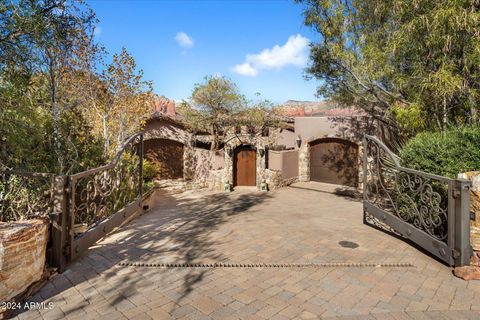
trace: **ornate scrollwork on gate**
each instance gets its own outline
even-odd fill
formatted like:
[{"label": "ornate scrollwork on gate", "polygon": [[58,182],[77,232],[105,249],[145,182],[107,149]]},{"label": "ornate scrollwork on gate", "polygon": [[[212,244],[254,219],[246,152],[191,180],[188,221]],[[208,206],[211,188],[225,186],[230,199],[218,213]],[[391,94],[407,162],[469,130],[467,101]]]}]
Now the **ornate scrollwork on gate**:
[{"label": "ornate scrollwork on gate", "polygon": [[400,166],[398,157],[394,154],[382,143],[372,137],[366,137],[365,151],[366,161],[365,197],[368,202],[421,230],[440,241],[447,242],[448,232],[448,180],[437,176],[404,168]]},{"label": "ornate scrollwork on gate", "polygon": [[74,223],[89,228],[93,226],[117,212],[133,201],[140,195],[141,163],[141,159],[138,151],[139,141],[139,136],[135,136],[128,140],[111,164],[106,166],[88,171],[72,176],[72,188],[73,192],[72,199],[73,204],[72,208],[74,216]]}]

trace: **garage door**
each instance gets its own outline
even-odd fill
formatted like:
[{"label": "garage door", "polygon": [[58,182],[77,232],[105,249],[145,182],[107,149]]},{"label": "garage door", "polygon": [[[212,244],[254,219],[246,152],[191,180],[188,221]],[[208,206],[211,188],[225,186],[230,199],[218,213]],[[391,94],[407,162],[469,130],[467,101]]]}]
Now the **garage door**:
[{"label": "garage door", "polygon": [[328,138],[315,141],[310,144],[310,180],[314,181],[351,186],[356,187],[358,184],[358,170],[359,166],[358,159],[358,146],[351,142],[341,139]]},{"label": "garage door", "polygon": [[145,158],[158,164],[159,168],[157,178],[162,179],[172,179],[183,178],[183,144],[176,141],[165,139],[153,139],[144,141],[144,150]]}]

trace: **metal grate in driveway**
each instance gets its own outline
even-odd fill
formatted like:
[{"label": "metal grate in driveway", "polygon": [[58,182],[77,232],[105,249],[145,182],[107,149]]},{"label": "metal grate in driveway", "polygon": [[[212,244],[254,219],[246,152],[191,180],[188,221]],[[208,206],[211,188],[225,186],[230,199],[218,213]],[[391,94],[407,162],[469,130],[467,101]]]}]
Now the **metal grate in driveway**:
[{"label": "metal grate in driveway", "polygon": [[153,263],[131,262],[120,262],[117,266],[134,267],[161,268],[413,268],[416,266],[411,263],[338,263],[337,262],[327,263],[271,263]]}]

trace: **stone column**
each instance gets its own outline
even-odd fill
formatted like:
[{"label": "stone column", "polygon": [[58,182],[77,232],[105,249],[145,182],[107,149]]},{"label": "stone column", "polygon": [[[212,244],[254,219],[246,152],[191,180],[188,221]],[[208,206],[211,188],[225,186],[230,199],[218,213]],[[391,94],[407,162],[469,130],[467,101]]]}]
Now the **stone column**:
[{"label": "stone column", "polygon": [[191,181],[189,180],[194,180],[195,176],[195,172],[196,164],[197,160],[195,156],[195,152],[193,147],[189,145],[185,144],[184,146],[183,161],[183,178],[186,180]]},{"label": "stone column", "polygon": [[363,180],[364,176],[363,167],[364,149],[363,144],[359,144],[358,149],[358,185],[357,190],[360,192],[364,191],[363,190]]},{"label": "stone column", "polygon": [[299,181],[303,182],[310,181],[310,146],[308,142],[307,141],[303,141],[298,153],[299,161],[298,160],[299,168]]},{"label": "stone column", "polygon": [[233,160],[234,148],[231,146],[225,146],[225,150],[224,155],[225,153],[224,172],[224,176],[223,183],[226,183],[227,181],[231,184],[233,184]]},{"label": "stone column", "polygon": [[462,174],[459,174],[459,178],[463,178],[472,181],[472,186],[470,192],[470,211],[475,213],[475,220],[470,222],[470,240],[472,248],[476,251],[480,251],[480,171],[475,171],[471,172],[467,172]]},{"label": "stone column", "polygon": [[[46,254],[46,247],[48,236],[48,224],[47,220],[35,219],[16,222],[4,223],[0,223],[0,301],[7,301],[21,294],[34,282],[41,280],[45,266]],[[2,311],[0,309],[0,317]]]}]

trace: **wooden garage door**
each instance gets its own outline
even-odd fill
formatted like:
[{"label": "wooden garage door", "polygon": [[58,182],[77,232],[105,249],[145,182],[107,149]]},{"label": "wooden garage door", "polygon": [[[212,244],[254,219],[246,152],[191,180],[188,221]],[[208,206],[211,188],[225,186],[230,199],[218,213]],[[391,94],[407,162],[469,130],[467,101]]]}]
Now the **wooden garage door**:
[{"label": "wooden garage door", "polygon": [[357,187],[358,183],[358,146],[351,142],[340,139],[329,138],[315,141],[310,144],[310,180],[315,181]]},{"label": "wooden garage door", "polygon": [[256,186],[256,151],[248,147],[240,147],[235,150],[234,169],[235,172],[234,177],[234,186]]},{"label": "wooden garage door", "polygon": [[159,168],[157,178],[162,179],[172,179],[183,178],[183,144],[176,141],[165,139],[153,139],[144,141],[144,150],[145,158],[158,164]]}]

